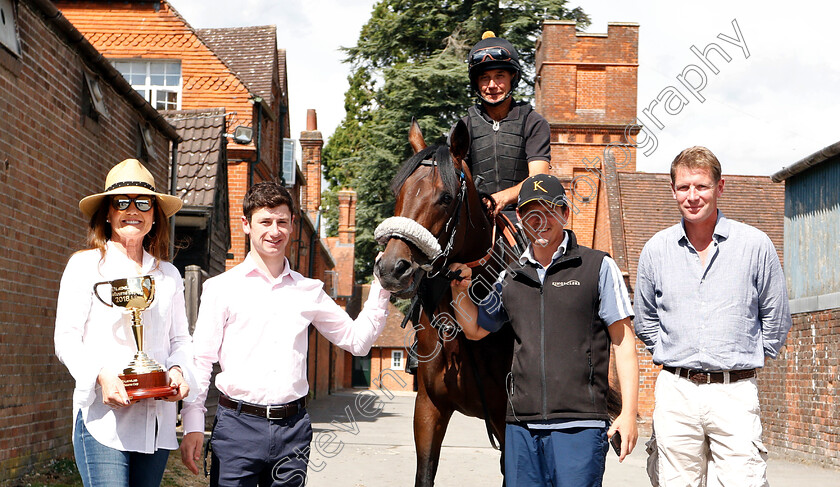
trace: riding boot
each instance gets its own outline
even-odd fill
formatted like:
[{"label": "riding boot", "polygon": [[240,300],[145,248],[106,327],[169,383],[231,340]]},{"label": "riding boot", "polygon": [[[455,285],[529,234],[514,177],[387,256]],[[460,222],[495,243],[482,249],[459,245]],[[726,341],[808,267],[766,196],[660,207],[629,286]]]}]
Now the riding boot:
[{"label": "riding boot", "polygon": [[408,356],[406,361],[406,365],[405,370],[407,374],[416,375],[419,363],[417,352],[418,342],[415,337],[415,340],[411,346],[409,350]]}]

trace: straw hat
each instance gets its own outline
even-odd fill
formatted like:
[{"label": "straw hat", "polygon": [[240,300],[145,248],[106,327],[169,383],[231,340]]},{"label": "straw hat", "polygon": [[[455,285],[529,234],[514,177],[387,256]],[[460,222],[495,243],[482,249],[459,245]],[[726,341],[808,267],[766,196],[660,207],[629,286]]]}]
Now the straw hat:
[{"label": "straw hat", "polygon": [[93,216],[99,207],[102,199],[110,195],[120,194],[155,195],[158,203],[167,217],[174,215],[182,206],[181,200],[177,197],[156,192],[153,176],[137,159],[126,159],[113,167],[106,177],[104,192],[85,197],[79,203],[80,210],[89,218]]}]

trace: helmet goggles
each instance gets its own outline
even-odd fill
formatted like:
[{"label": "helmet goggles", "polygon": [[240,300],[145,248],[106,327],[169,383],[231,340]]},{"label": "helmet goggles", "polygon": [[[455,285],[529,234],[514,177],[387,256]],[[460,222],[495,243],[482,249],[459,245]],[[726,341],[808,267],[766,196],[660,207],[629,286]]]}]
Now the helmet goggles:
[{"label": "helmet goggles", "polygon": [[511,53],[505,48],[498,46],[494,46],[492,47],[483,48],[473,52],[469,60],[469,66],[472,67],[485,62],[492,61],[511,61],[512,59]]}]

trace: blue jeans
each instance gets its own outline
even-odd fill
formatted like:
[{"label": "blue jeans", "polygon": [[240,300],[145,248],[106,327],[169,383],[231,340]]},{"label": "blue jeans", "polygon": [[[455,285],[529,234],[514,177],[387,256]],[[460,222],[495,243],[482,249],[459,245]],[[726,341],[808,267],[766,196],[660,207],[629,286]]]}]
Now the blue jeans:
[{"label": "blue jeans", "polygon": [[608,441],[606,428],[573,428],[557,430],[530,430],[524,425],[507,423],[505,435],[505,483],[508,487],[535,486],[574,487],[601,487],[604,472]]},{"label": "blue jeans", "polygon": [[85,425],[80,411],[77,415],[73,443],[76,463],[85,487],[156,487],[160,485],[169,455],[169,450],[161,449],[152,454],[120,451],[103,445],[91,436]]}]

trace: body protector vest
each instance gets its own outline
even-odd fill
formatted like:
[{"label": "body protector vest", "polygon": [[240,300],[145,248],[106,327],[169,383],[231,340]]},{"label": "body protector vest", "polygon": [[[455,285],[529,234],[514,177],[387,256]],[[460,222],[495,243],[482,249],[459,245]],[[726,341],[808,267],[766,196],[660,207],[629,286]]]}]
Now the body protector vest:
[{"label": "body protector vest", "polygon": [[490,121],[479,112],[477,104],[468,109],[470,122],[471,144],[470,151],[471,171],[479,191],[491,194],[515,186],[527,178],[529,173],[526,156],[524,132],[526,120],[532,109],[528,102],[516,102],[514,106],[518,108],[518,117],[514,119],[505,119],[500,122]]}]

